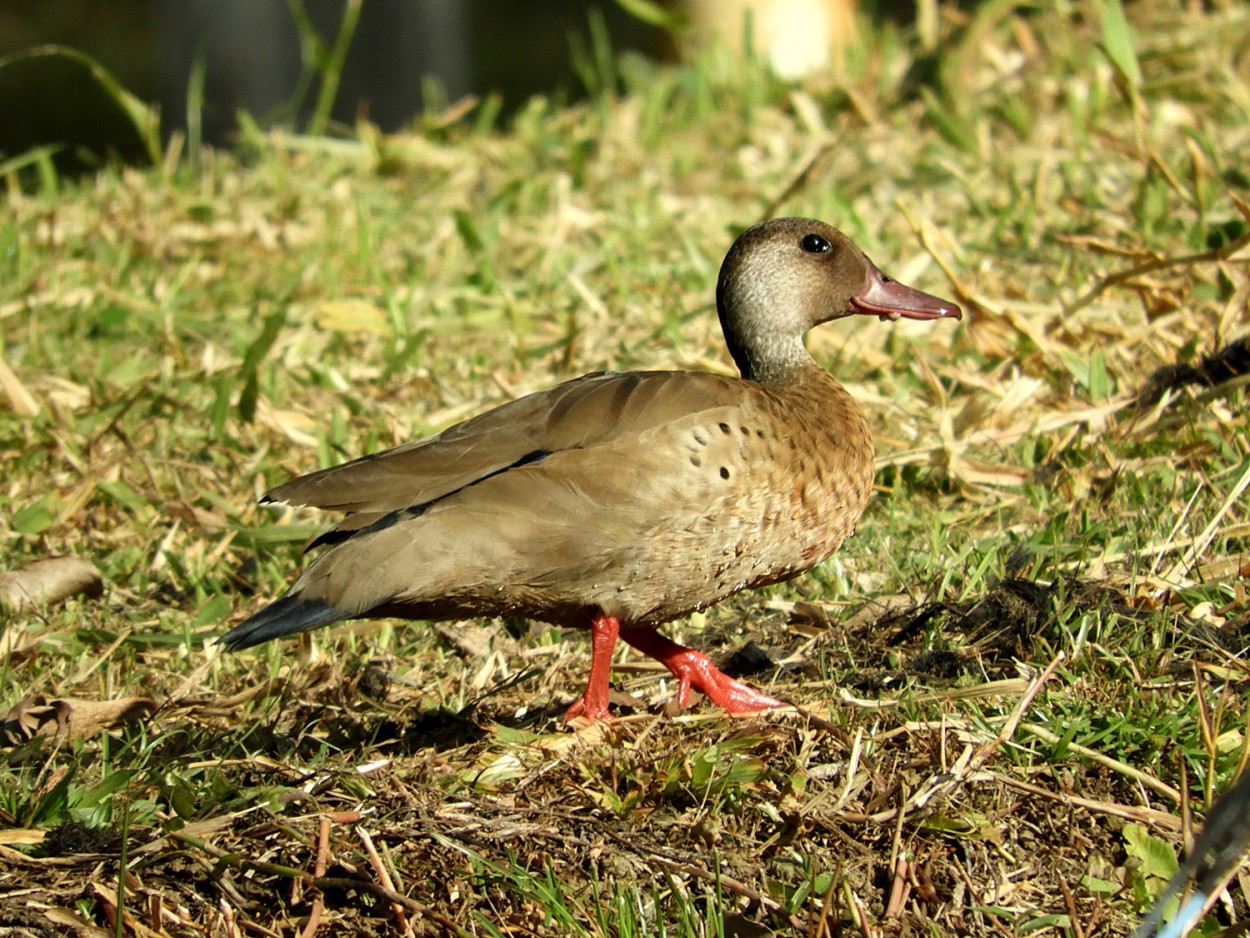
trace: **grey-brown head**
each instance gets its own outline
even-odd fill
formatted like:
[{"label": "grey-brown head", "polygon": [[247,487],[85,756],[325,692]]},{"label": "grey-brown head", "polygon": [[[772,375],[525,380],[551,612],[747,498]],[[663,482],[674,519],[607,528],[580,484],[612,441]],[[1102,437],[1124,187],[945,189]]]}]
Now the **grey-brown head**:
[{"label": "grey-brown head", "polygon": [[744,378],[764,383],[782,383],[793,379],[812,361],[803,344],[804,333],[821,323],[853,314],[875,315],[883,319],[911,318],[915,319],[962,318],[957,305],[898,283],[881,273],[868,257],[844,234],[817,219],[787,218],[763,222],[748,229],[733,244],[721,268],[717,290],[718,310],[727,345]]}]

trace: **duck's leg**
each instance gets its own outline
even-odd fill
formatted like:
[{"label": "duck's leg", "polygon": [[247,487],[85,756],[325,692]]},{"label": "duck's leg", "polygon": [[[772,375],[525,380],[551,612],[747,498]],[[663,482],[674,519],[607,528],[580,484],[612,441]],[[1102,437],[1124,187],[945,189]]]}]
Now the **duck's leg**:
[{"label": "duck's leg", "polygon": [[690,687],[695,687],[724,710],[731,713],[744,713],[786,706],[784,702],[768,696],[729,677],[715,667],[706,655],[667,639],[651,628],[632,628],[619,631],[620,637],[636,649],[664,664],[680,680],[677,701],[683,707],[688,706]]},{"label": "duck's leg", "polygon": [[599,613],[593,618],[591,624],[591,646],[592,658],[586,688],[582,696],[571,705],[566,712],[565,719],[569,720],[581,716],[593,722],[609,718],[608,704],[609,696],[609,678],[612,654],[620,631],[618,618]]}]

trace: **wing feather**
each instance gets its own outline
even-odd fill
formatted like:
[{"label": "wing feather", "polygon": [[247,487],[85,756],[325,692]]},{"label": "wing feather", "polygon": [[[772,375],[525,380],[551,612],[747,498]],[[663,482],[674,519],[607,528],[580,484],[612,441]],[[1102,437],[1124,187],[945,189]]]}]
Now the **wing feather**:
[{"label": "wing feather", "polygon": [[490,477],[559,451],[586,448],[608,440],[615,444],[677,418],[685,418],[702,409],[722,406],[741,392],[741,382],[716,375],[684,372],[631,372],[588,375],[505,404],[432,436],[293,479],[271,490],[261,500],[263,504],[276,503],[346,512],[348,516],[334,529],[313,542],[312,546],[337,541],[393,512],[430,503]]}]

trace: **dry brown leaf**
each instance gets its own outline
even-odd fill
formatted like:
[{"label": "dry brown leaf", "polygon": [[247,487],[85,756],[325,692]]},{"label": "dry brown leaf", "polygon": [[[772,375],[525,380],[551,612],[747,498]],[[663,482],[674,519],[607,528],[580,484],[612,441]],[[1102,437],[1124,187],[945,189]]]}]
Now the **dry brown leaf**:
[{"label": "dry brown leaf", "polygon": [[581,745],[598,745],[610,738],[612,727],[608,721],[600,721],[587,724],[582,716],[569,721],[569,726],[573,728],[573,733],[565,732],[545,735],[534,741],[534,745],[546,753],[557,755]]},{"label": "dry brown leaf", "polygon": [[18,701],[0,720],[0,745],[16,745],[38,735],[68,734],[74,736],[89,736],[108,728],[142,719],[154,712],[157,706],[155,699],[144,697],[134,697],[101,701],[66,699],[49,700],[42,694],[32,694]]},{"label": "dry brown leaf", "polygon": [[28,695],[13,705],[0,721],[0,741],[5,745],[16,745],[37,735],[52,735],[68,729],[69,705],[64,701],[47,701],[43,695]]},{"label": "dry brown leaf", "polygon": [[203,509],[177,499],[172,499],[165,502],[162,510],[164,514],[170,517],[178,518],[189,524],[212,530],[225,528],[229,522],[224,514]]},{"label": "dry brown leaf", "polygon": [[45,630],[36,631],[26,628],[7,628],[0,636],[0,660],[4,660],[14,664],[28,657],[39,645]]},{"label": "dry brown leaf", "polygon": [[1031,475],[1027,468],[1004,465],[996,465],[980,460],[965,457],[954,452],[949,452],[946,470],[954,478],[966,484],[1005,487],[1019,487],[1026,483]]},{"label": "dry brown leaf", "polygon": [[211,702],[215,707],[225,710],[241,706],[245,704],[281,692],[284,683],[276,680],[266,680],[245,689],[233,695],[212,698]]},{"label": "dry brown leaf", "polygon": [[100,573],[90,562],[78,557],[69,556],[40,559],[24,565],[16,570],[0,574],[0,606],[16,610],[37,608],[79,595],[97,599],[103,592],[103,582]]},{"label": "dry brown leaf", "polygon": [[790,608],[788,624],[810,627],[815,626],[819,630],[825,629],[832,625],[833,618],[825,605],[814,603],[804,600],[796,600]]},{"label": "dry brown leaf", "polygon": [[91,923],[70,909],[64,907],[47,909],[44,913],[45,917],[54,924],[66,927],[67,931],[61,933],[76,938],[110,938],[114,933]]},{"label": "dry brown leaf", "polygon": [[437,624],[434,629],[455,648],[457,652],[467,658],[474,659],[488,655],[500,637],[500,630],[463,622],[457,622],[450,624]]},{"label": "dry brown leaf", "polygon": [[290,440],[300,446],[315,449],[319,444],[317,433],[317,421],[311,415],[290,409],[277,409],[262,397],[258,402],[256,415],[259,422],[265,426],[282,432]]},{"label": "dry brown leaf", "polygon": [[0,388],[8,399],[13,410],[18,414],[25,416],[32,416],[39,413],[40,407],[38,402],[4,361],[0,357]]},{"label": "dry brown leaf", "polygon": [[918,604],[917,597],[901,593],[874,597],[866,602],[845,619],[842,624],[843,629],[852,630],[874,623],[889,613]]},{"label": "dry brown leaf", "polygon": [[46,835],[46,831],[35,829],[7,829],[0,831],[0,844],[9,846],[16,845],[34,845],[42,843]]},{"label": "dry brown leaf", "polygon": [[7,866],[32,869],[65,868],[75,865],[78,861],[74,858],[62,857],[33,857],[0,842],[0,858]]},{"label": "dry brown leaf", "polygon": [[386,337],[393,335],[393,328],[385,312],[376,305],[366,300],[358,299],[346,299],[344,300],[328,300],[318,304],[314,312],[317,325],[324,329],[353,334],[364,332]]},{"label": "dry brown leaf", "polygon": [[[236,819],[245,815],[252,809],[249,808],[241,811],[188,823],[178,831],[178,837],[206,839],[211,836],[229,828]],[[158,853],[167,847],[175,839],[167,835],[155,839],[135,848],[130,852],[134,855]]]}]

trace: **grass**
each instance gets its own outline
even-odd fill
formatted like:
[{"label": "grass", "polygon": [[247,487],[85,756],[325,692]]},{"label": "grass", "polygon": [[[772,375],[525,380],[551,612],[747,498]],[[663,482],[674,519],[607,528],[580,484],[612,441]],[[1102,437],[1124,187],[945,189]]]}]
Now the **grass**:
[{"label": "grass", "polygon": [[[423,115],[414,133],[385,138],[365,125],[337,138],[245,127],[238,149],[62,180],[38,154],[10,160],[0,226],[0,358],[13,374],[0,415],[6,567],[55,553],[92,559],[108,585],[105,596],[7,616],[1,665],[0,924],[106,926],[118,933],[194,933],[724,935],[759,922],[783,934],[1123,934],[1161,890],[1187,833],[1246,761],[1247,379],[1230,371],[1214,386],[1179,381],[1246,333],[1250,120],[1245,10],[990,5],[944,17],[936,58],[892,26],[869,28],[844,77],[791,86],[713,53],[683,68],[611,56],[602,35],[578,59],[592,98],[569,108],[534,99],[504,128],[491,101]],[[717,266],[735,232],[770,211],[834,220],[895,277],[958,299],[971,314],[960,328],[838,323],[811,335],[812,351],[846,382],[871,416],[878,442],[878,491],[852,542],[794,584],[735,598],[667,631],[721,655],[753,640],[788,665],[753,676],[800,705],[799,713],[735,721],[703,707],[675,719],[650,714],[673,690],[650,665],[623,658],[613,684],[642,702],[610,726],[570,735],[557,720],[587,666],[586,638],[537,625],[519,640],[500,627],[357,624],[224,659],[202,645],[284,588],[320,519],[260,511],[255,496],[292,475],[430,432],[496,403],[595,368],[729,368],[710,302]],[[1244,872],[1202,926],[1207,935],[1248,911]],[[107,727],[95,707],[130,697],[146,717]],[[68,707],[79,733],[31,736]]]}]

